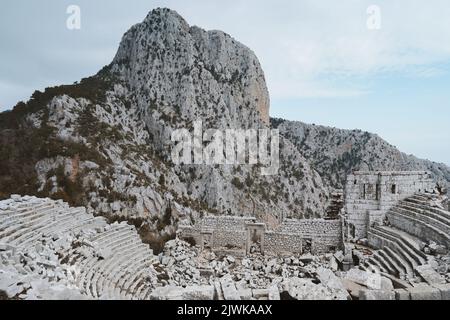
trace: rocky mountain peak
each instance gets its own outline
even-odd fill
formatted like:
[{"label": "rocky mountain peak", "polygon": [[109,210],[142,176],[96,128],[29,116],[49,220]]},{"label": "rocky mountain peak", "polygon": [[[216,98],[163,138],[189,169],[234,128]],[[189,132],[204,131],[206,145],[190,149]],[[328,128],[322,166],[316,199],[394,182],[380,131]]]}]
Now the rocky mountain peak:
[{"label": "rocky mountain peak", "polygon": [[155,122],[155,116],[177,118],[177,124],[200,119],[217,128],[255,128],[269,124],[269,96],[263,72],[257,57],[251,50],[222,31],[206,31],[198,27],[190,26],[177,12],[167,9],[154,9],[143,22],[134,26],[125,34],[112,64],[112,70],[119,73],[128,85],[133,93],[136,103],[146,116],[149,123]]},{"label": "rocky mountain peak", "polygon": [[160,250],[166,240],[174,237],[177,224],[197,221],[206,214],[254,216],[274,224],[283,216],[309,218],[323,216],[328,197],[321,178],[291,142],[281,137],[279,174],[267,176],[260,175],[260,167],[253,165],[177,165],[171,159],[171,133],[178,128],[193,129],[193,121],[202,120],[204,129],[257,129],[269,126],[269,97],[263,72],[255,53],[222,31],[207,31],[190,25],[175,12],[167,9],[158,9],[153,11],[140,23],[135,25],[124,35],[117,53],[112,63],[93,76],[71,85],[48,88],[43,92],[35,92],[29,102],[18,104],[14,110],[0,115],[0,153],[7,156],[0,159],[0,200],[15,193],[63,199],[72,205],[85,206],[90,212],[108,217],[109,221],[126,220],[135,225],[143,239],[155,250]]},{"label": "rocky mountain peak", "polygon": [[168,30],[175,30],[177,29],[182,30],[189,31],[189,25],[183,17],[174,10],[167,8],[156,8],[148,13],[148,14],[144,20],[144,23],[151,25],[162,24],[166,24]]}]

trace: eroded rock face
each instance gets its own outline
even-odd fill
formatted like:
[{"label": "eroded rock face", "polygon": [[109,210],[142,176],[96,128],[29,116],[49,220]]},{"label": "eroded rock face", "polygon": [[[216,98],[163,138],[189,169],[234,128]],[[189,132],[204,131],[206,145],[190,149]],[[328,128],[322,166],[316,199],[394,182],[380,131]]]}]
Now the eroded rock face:
[{"label": "eroded rock face", "polygon": [[279,119],[272,119],[273,126],[278,128],[281,134],[295,145],[302,155],[306,157],[322,177],[326,185],[339,189],[344,186],[348,174],[355,171],[430,171],[435,180],[440,182],[442,190],[449,191],[444,187],[450,185],[450,168],[444,164],[434,162],[403,153],[377,135],[359,130],[347,130],[318,125],[307,124],[299,121],[287,121]]},{"label": "eroded rock face", "polygon": [[223,32],[219,31],[206,31],[195,26],[190,27],[186,21],[174,11],[167,9],[157,9],[150,12],[143,22],[132,27],[124,36],[112,66],[112,71],[118,71],[134,93],[140,110],[145,116],[148,127],[151,131],[159,112],[169,117],[178,118],[188,121],[201,119],[213,128],[233,128],[237,129],[258,128],[261,124],[269,125],[269,97],[263,72],[256,56],[251,50]]}]

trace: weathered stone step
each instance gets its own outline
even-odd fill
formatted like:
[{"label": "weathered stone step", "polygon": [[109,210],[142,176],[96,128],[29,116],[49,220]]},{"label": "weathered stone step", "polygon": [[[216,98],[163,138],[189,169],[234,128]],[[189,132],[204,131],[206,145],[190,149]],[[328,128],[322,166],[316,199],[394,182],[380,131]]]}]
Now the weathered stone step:
[{"label": "weathered stone step", "polygon": [[409,266],[412,271],[415,266],[419,265],[420,261],[418,262],[414,259],[412,250],[406,245],[398,238],[394,236],[382,229],[377,226],[373,226],[375,227],[370,228],[370,235],[373,236],[378,237],[383,245],[386,245],[400,254],[403,258],[403,259],[407,261]]},{"label": "weathered stone step", "polygon": [[[111,271],[107,273],[107,276],[103,277],[103,281],[101,284],[101,288],[105,287],[105,280],[110,284],[117,284],[120,276],[120,271],[126,268],[125,266],[129,266],[129,261],[133,256],[137,256],[141,254],[149,253],[145,250],[148,248],[140,246],[137,250],[132,250],[125,255],[119,259],[115,259],[114,263],[112,266]],[[114,285],[114,292],[118,295],[122,295],[120,288]]]},{"label": "weathered stone step", "polygon": [[[21,211],[12,212],[10,215],[2,219],[2,224],[11,220],[18,221],[25,220],[28,218],[33,218],[34,216],[38,216],[49,211],[50,210],[54,210],[54,205],[46,203],[45,204],[41,204],[36,208],[26,208],[25,210]],[[2,225],[1,223],[0,226]]]},{"label": "weathered stone step", "polygon": [[404,208],[405,210],[409,210],[419,214],[422,214],[428,216],[433,219],[440,221],[443,225],[440,225],[444,228],[450,230],[450,216],[442,214],[443,213],[436,210],[432,210],[432,208],[425,208],[421,206],[414,203],[405,201],[401,201],[397,206],[398,207]]},{"label": "weathered stone step", "polygon": [[0,237],[4,236],[8,230],[14,229],[19,226],[26,226],[34,224],[43,219],[48,219],[50,213],[56,209],[52,208],[46,208],[25,217],[21,219],[15,215],[8,216],[7,218],[3,219],[0,224],[0,228],[3,232],[0,233]]},{"label": "weathered stone step", "polygon": [[105,288],[109,287],[111,280],[112,276],[116,271],[116,269],[123,267],[123,264],[126,264],[128,259],[133,256],[139,253],[144,248],[139,245],[132,250],[128,250],[120,255],[117,256],[113,259],[111,259],[111,263],[109,263],[107,267],[103,270],[102,276],[97,285],[99,292],[104,292]]},{"label": "weathered stone step", "polygon": [[410,276],[414,275],[413,274],[413,270],[412,268],[404,258],[397,252],[388,247],[385,247],[384,250],[389,257],[394,261],[395,261],[397,265],[401,267],[404,273]]},{"label": "weathered stone step", "polygon": [[113,282],[116,283],[116,287],[124,294],[130,294],[129,288],[123,285],[124,283],[129,281],[133,277],[142,269],[150,266],[151,262],[148,258],[149,255],[147,251],[143,251],[142,253],[132,258],[129,262],[129,266],[119,271],[113,279]]},{"label": "weathered stone step", "polygon": [[382,272],[387,272],[387,270],[383,267],[381,263],[375,256],[372,256],[367,259],[368,263],[372,268],[378,272],[378,273],[384,271]]},{"label": "weathered stone step", "polygon": [[418,264],[422,264],[427,261],[427,257],[420,249],[419,244],[412,239],[407,234],[402,231],[392,228],[384,226],[375,226],[375,228],[385,233],[390,235],[404,250],[408,252],[408,253]]},{"label": "weathered stone step", "polygon": [[403,258],[401,253],[401,249],[398,248],[398,244],[391,240],[385,238],[383,234],[378,234],[376,229],[371,228],[368,232],[369,238],[374,237],[379,239],[381,244],[378,248],[385,251],[389,257],[389,259],[393,259],[396,263],[401,268],[399,273],[408,274],[412,274],[413,269],[409,262]]},{"label": "weathered stone step", "polygon": [[385,250],[382,249],[378,251],[379,255],[383,257],[387,263],[389,263],[391,267],[394,271],[392,274],[395,276],[397,276],[399,278],[404,278],[405,273],[405,269],[394,260]]},{"label": "weathered stone step", "polygon": [[448,247],[450,247],[450,236],[446,233],[432,225],[427,222],[430,218],[423,215],[419,217],[419,215],[412,212],[401,209],[402,208],[393,207],[386,215],[391,224],[397,228],[413,235],[420,238],[424,241],[432,240],[438,243],[446,245]]},{"label": "weathered stone step", "polygon": [[79,243],[73,243],[68,248],[62,249],[56,244],[55,252],[61,265],[72,266],[66,270],[75,278],[76,284],[81,291],[94,298],[98,298],[102,296],[123,299],[129,299],[133,298],[142,299],[149,296],[154,284],[154,280],[157,273],[152,266],[158,259],[147,244],[143,244],[134,226],[123,223],[116,223],[109,225],[104,218],[94,216],[87,213],[85,208],[71,208],[61,201],[46,200],[38,201],[33,198],[21,198],[15,197],[0,204],[0,235],[0,241],[8,244],[15,243],[17,248],[32,246],[45,238],[51,243],[59,238],[68,235],[72,239],[78,238]]},{"label": "weathered stone step", "polygon": [[118,233],[125,232],[129,227],[129,225],[125,223],[120,223],[122,224],[118,224],[112,228],[107,232],[103,233],[102,234],[98,236],[93,238],[92,241],[97,243],[101,243],[106,238],[110,238],[115,237]]},{"label": "weathered stone step", "polygon": [[450,212],[444,208],[445,209],[435,206],[433,206],[430,202],[418,200],[414,198],[407,198],[402,201],[411,204],[416,205],[417,207],[429,210],[438,214],[440,214],[448,218],[450,218]]},{"label": "weathered stone step", "polygon": [[383,250],[378,250],[373,253],[373,258],[379,262],[380,263],[384,270],[380,270],[384,272],[385,271],[388,273],[395,275],[396,274],[398,275],[399,272],[393,267],[391,262],[387,260],[382,256],[380,251],[382,251]]},{"label": "weathered stone step", "polygon": [[[118,243],[110,248],[112,255],[105,260],[99,259],[90,261],[86,266],[89,269],[84,279],[85,282],[90,283],[90,287],[93,297],[97,297],[101,296],[97,294],[97,287],[96,283],[99,277],[103,276],[105,267],[107,264],[114,260],[116,256],[118,256],[122,253],[132,249],[141,242],[135,241],[133,242],[129,242],[125,245],[126,244]],[[94,263],[93,265],[89,264],[92,262]]]},{"label": "weathered stone step", "polygon": [[[35,225],[25,233],[21,234],[20,237],[16,238],[13,242],[22,247],[27,245],[36,241],[44,235],[48,234],[59,233],[63,233],[75,225],[74,219],[76,219],[77,215],[82,216],[87,216],[81,212],[77,210],[73,210],[59,215],[61,216],[51,216],[51,218],[36,225]],[[85,219],[91,219],[88,215]]]}]

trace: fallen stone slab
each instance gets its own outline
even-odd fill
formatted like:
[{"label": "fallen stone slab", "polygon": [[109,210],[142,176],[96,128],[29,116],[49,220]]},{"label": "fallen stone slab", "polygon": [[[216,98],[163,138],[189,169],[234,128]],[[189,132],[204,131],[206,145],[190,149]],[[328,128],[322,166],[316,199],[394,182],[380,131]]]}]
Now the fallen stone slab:
[{"label": "fallen stone slab", "polygon": [[[223,293],[220,283],[218,280],[214,280],[214,284],[215,292],[217,300],[223,300],[225,299]],[[250,295],[251,297],[251,293],[250,291]]]},{"label": "fallen stone slab", "polygon": [[446,283],[448,284],[434,284],[433,287],[434,287],[440,291],[441,295],[441,300],[450,300],[450,283]]},{"label": "fallen stone slab", "polygon": [[31,289],[27,291],[25,300],[84,300],[89,299],[89,297],[81,294],[78,290],[72,289],[60,284],[50,283],[43,279],[38,279],[30,282],[31,286]]},{"label": "fallen stone slab", "polygon": [[13,252],[16,248],[13,246],[9,244],[5,243],[0,243],[0,251],[10,251],[11,249]]},{"label": "fallen stone slab", "polygon": [[415,270],[422,279],[430,285],[439,284],[445,284],[446,282],[444,277],[443,277],[437,272],[433,269],[431,265],[427,264],[419,266],[418,265],[415,269]]},{"label": "fallen stone slab", "polygon": [[251,299],[253,295],[252,293],[252,289],[248,288],[238,288],[238,292],[241,300],[249,300]]},{"label": "fallen stone slab", "polygon": [[319,279],[321,283],[330,288],[335,289],[345,290],[345,286],[343,285],[342,280],[335,275],[331,270],[321,267],[319,267],[316,271],[318,279]]},{"label": "fallen stone slab", "polygon": [[305,253],[307,254],[304,254],[298,258],[300,262],[305,263],[309,263],[313,261],[314,260],[314,256],[310,253]]},{"label": "fallen stone slab", "polygon": [[396,296],[394,291],[373,290],[360,290],[359,293],[359,299],[362,300],[381,300],[386,301],[395,300]]},{"label": "fallen stone slab", "polygon": [[277,285],[273,285],[268,288],[268,299],[271,300],[279,300],[281,299],[279,290]]},{"label": "fallen stone slab", "polygon": [[231,278],[231,276],[227,275],[219,280],[223,294],[225,300],[241,300],[239,293],[234,282]]},{"label": "fallen stone slab", "polygon": [[215,290],[213,286],[207,285],[198,285],[190,286],[185,288],[176,286],[172,286],[168,286],[156,288],[151,294],[150,297],[151,300],[213,300]]},{"label": "fallen stone slab", "polygon": [[387,273],[382,272],[381,274],[388,279],[390,279],[392,283],[395,288],[404,289],[412,287],[407,281],[400,279],[397,278]]},{"label": "fallen stone slab", "polygon": [[107,248],[102,248],[104,249],[98,249],[96,252],[97,256],[102,259],[107,259],[113,255],[113,253],[111,249]]},{"label": "fallen stone slab", "polygon": [[441,292],[439,289],[432,287],[427,284],[420,284],[414,287],[406,289],[410,293],[411,299],[412,300],[440,300],[442,299]]},{"label": "fallen stone slab", "polygon": [[394,290],[395,294],[395,299],[398,300],[410,300],[410,294],[407,290],[403,289],[396,289]]},{"label": "fallen stone slab", "polygon": [[341,290],[337,290],[329,288],[321,284],[317,284],[313,283],[311,279],[293,278],[288,278],[283,281],[282,285],[283,291],[287,292],[289,295],[291,297],[298,300],[348,300],[348,293]]},{"label": "fallen stone slab", "polygon": [[382,290],[387,291],[395,289],[391,280],[383,276],[379,273],[376,273],[364,271],[357,268],[351,268],[345,276],[345,279],[351,280],[372,290]]},{"label": "fallen stone slab", "polygon": [[266,298],[268,298],[269,292],[267,289],[253,289],[253,297],[257,299]]},{"label": "fallen stone slab", "polygon": [[342,279],[342,282],[345,288],[348,292],[352,298],[357,299],[359,298],[359,291],[364,290],[368,289],[367,288],[359,284],[358,284],[351,280],[347,279]]}]

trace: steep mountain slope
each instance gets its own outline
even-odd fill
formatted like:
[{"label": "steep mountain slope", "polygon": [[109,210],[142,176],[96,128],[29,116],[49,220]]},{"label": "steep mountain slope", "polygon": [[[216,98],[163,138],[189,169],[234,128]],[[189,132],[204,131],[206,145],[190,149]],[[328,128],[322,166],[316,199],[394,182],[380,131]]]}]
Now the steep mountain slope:
[{"label": "steep mountain slope", "polygon": [[431,172],[435,179],[443,184],[450,185],[450,168],[444,164],[436,163],[431,161],[419,159],[412,155],[407,155],[374,134],[357,130],[346,130],[317,125],[306,124],[298,121],[289,121],[278,119],[271,119],[272,125],[280,130],[281,134],[295,145],[303,156],[308,159],[321,176],[326,184],[335,188],[342,188],[348,173],[357,170],[403,170],[407,171],[414,170],[426,170]]},{"label": "steep mountain slope", "polygon": [[151,11],[143,22],[132,27],[124,36],[113,62],[94,76],[71,85],[48,88],[43,92],[35,92],[28,103],[19,103],[13,110],[0,114],[0,198],[5,198],[14,193],[61,198],[73,205],[83,205],[96,214],[105,216],[113,220],[128,220],[138,227],[142,237],[158,250],[166,239],[174,236],[175,227],[179,220],[193,221],[205,213],[241,215],[255,215],[267,220],[286,213],[298,217],[323,216],[328,196],[318,173],[313,170],[291,142],[282,138],[280,142],[280,169],[277,175],[261,176],[260,166],[204,165],[173,165],[170,156],[172,131],[177,128],[192,129],[193,121],[202,120],[204,129],[260,129],[268,127],[269,99],[263,72],[254,53],[222,31],[205,31],[197,27],[191,27],[175,12],[164,8]]}]

